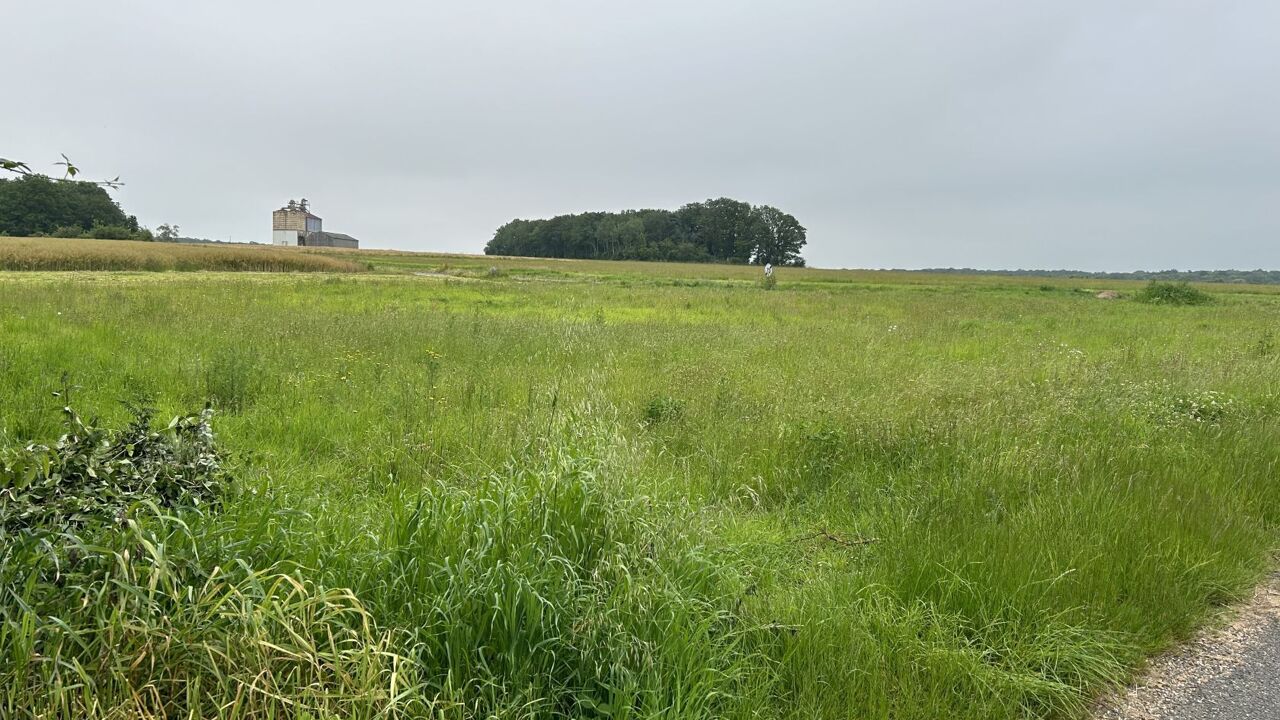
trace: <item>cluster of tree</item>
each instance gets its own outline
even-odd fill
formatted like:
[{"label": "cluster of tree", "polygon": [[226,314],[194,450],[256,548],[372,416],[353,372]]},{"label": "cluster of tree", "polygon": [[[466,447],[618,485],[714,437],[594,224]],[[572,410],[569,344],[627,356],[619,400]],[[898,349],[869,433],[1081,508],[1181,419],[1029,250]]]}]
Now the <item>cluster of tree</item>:
[{"label": "cluster of tree", "polygon": [[110,239],[151,239],[151,234],[139,226],[136,217],[125,214],[100,183],[51,178],[40,174],[21,174],[13,179],[0,179],[0,235],[23,236],[86,237]]},{"label": "cluster of tree", "polygon": [[799,252],[806,243],[806,230],[793,216],[770,206],[755,206],[726,197],[686,205],[674,211],[657,209],[581,213],[538,220],[514,220],[500,227],[485,248],[485,254],[564,258],[747,263],[803,266],[804,261]]},{"label": "cluster of tree", "polygon": [[982,275],[994,275],[1096,279],[1141,280],[1184,282],[1219,283],[1280,284],[1280,270],[1200,270],[1186,271],[1174,270],[1119,272],[1094,272],[1071,270],[982,270],[966,268],[937,268],[921,270],[922,272]]}]

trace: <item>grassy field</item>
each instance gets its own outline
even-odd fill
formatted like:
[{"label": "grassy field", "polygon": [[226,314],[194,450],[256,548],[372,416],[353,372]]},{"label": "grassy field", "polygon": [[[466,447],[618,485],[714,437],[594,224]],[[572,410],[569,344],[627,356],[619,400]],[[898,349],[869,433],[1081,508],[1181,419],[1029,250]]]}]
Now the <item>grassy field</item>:
[{"label": "grassy field", "polygon": [[196,512],[132,506],[50,565],[48,548],[11,543],[0,555],[0,717],[442,718],[1078,718],[1092,697],[1201,624],[1213,607],[1245,595],[1272,564],[1280,515],[1280,297],[1273,288],[1212,287],[1213,305],[1182,308],[1094,299],[1096,289],[1137,290],[1125,283],[781,269],[778,290],[762,290],[752,268],[358,253],[376,271],[357,274],[0,273],[0,445],[51,444],[61,435],[64,404],[115,428],[130,419],[124,401],[153,405],[164,419],[214,403],[213,430],[232,480],[220,502]]}]

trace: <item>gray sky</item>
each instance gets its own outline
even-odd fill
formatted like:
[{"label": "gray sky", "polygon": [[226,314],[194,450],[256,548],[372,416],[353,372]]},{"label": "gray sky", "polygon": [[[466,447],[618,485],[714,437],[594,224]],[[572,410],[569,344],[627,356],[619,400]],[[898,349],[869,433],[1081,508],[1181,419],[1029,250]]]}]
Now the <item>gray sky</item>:
[{"label": "gray sky", "polygon": [[899,0],[816,2],[515,0],[462,2],[59,2],[6,2],[0,12],[5,49],[0,154],[47,166],[64,151],[91,176],[123,176],[117,198],[147,226],[178,222],[186,235],[269,242],[270,211],[291,198],[308,197],[328,229],[358,236],[366,247],[479,252],[498,226],[511,218],[628,207],[668,207],[721,195],[781,207],[808,227],[810,264],[853,267],[1280,268],[1280,3],[1275,0],[991,2]]}]

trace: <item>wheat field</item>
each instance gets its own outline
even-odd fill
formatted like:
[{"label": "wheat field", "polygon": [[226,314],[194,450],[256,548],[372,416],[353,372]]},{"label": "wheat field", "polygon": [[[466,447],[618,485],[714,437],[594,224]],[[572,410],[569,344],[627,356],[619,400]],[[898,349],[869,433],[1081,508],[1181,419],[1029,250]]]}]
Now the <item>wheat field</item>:
[{"label": "wheat field", "polygon": [[281,247],[244,245],[226,246],[116,240],[0,237],[0,270],[23,271],[124,270],[151,271],[199,271],[316,272],[356,272],[367,268],[348,258],[302,253],[295,249]]}]

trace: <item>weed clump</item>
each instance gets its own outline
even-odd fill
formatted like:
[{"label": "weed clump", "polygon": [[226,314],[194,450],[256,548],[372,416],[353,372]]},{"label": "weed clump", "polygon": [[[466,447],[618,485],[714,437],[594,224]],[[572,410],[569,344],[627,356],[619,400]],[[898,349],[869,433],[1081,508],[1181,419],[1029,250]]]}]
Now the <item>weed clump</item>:
[{"label": "weed clump", "polygon": [[1259,338],[1254,345],[1254,352],[1260,357],[1268,357],[1272,355],[1276,349],[1277,345],[1274,334],[1268,331]]},{"label": "weed clump", "polygon": [[1142,303],[1181,306],[1199,306],[1211,304],[1213,300],[1213,296],[1192,286],[1187,282],[1177,283],[1152,281],[1149,285],[1134,295],[1134,299]]},{"label": "weed clump", "polygon": [[217,407],[235,412],[243,410],[251,404],[260,389],[260,375],[253,356],[243,351],[227,349],[214,355],[203,368],[203,382],[205,395]]},{"label": "weed clump", "polygon": [[656,425],[678,421],[684,416],[685,406],[684,402],[676,398],[664,395],[653,396],[642,409],[642,419],[645,425]]},{"label": "weed clump", "polygon": [[1232,398],[1216,391],[1201,391],[1203,392],[1179,394],[1173,397],[1170,402],[1166,414],[1169,419],[1183,419],[1202,424],[1218,425],[1233,411],[1235,403]]}]

